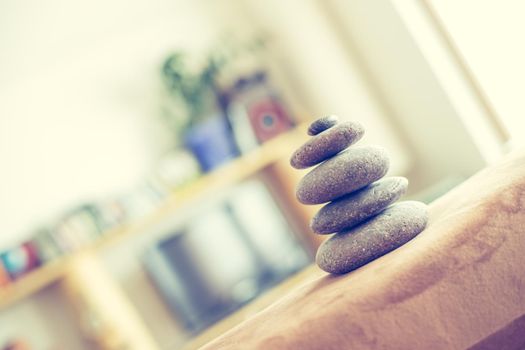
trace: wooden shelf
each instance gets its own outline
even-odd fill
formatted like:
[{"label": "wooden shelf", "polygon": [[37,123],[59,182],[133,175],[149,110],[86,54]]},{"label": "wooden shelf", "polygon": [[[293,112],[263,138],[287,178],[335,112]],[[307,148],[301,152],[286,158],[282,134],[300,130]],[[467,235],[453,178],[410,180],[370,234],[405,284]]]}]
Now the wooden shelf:
[{"label": "wooden shelf", "polygon": [[58,260],[45,265],[29,273],[20,279],[3,287],[0,288],[0,310],[3,309],[12,304],[27,297],[49,285],[59,280],[63,275],[69,259],[68,257],[63,257]]},{"label": "wooden shelf", "polygon": [[[102,238],[89,246],[81,249],[83,252],[87,250],[96,251],[113,245],[127,238],[145,231],[152,226],[173,215],[174,211],[198,201],[209,194],[234,184],[256,173],[281,159],[289,157],[293,150],[306,139],[305,125],[301,125],[289,132],[278,136],[251,152],[228,163],[214,171],[201,177],[190,184],[173,192],[164,200],[154,212],[140,219],[112,229],[104,234]],[[74,254],[62,257],[30,273],[16,281],[4,287],[0,287],[0,310],[37,292],[47,286],[61,279],[67,271]]]}]

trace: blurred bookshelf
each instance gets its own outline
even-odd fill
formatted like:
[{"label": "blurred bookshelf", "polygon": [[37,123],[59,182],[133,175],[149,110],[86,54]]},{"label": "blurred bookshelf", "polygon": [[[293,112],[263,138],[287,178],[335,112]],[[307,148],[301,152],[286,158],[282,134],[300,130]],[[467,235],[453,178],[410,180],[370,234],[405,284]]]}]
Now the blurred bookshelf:
[{"label": "blurred bookshelf", "polygon": [[268,141],[252,151],[233,160],[211,172],[200,177],[189,184],[170,193],[153,212],[135,221],[118,226],[103,234],[100,239],[74,252],[56,259],[28,273],[16,280],[0,288],[0,311],[28,297],[48,286],[61,280],[68,272],[75,257],[85,253],[95,253],[103,249],[113,246],[121,241],[145,231],[149,228],[174,214],[179,209],[197,202],[211,193],[218,191],[256,174],[274,164],[288,158],[292,151],[306,139],[306,124],[301,124],[295,128]]}]

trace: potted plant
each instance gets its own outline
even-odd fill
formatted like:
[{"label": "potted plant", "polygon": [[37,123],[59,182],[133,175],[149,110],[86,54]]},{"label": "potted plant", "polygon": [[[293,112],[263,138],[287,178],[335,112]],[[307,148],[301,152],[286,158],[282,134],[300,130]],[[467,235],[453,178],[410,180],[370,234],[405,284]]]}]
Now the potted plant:
[{"label": "potted plant", "polygon": [[203,171],[209,171],[230,159],[235,157],[238,153],[227,119],[224,113],[224,99],[217,86],[217,78],[222,62],[212,55],[205,61],[201,68],[191,69],[190,60],[188,56],[180,51],[171,55],[166,59],[162,68],[163,77],[169,92],[170,97],[177,105],[176,116],[170,115],[171,122],[179,131],[184,144],[197,158]]},{"label": "potted plant", "polygon": [[219,86],[219,76],[226,68],[230,68],[236,60],[247,55],[253,55],[266,46],[266,38],[261,35],[251,40],[241,43],[230,39],[222,40],[200,60],[183,52],[177,52],[168,56],[162,67],[162,73],[169,95],[171,104],[176,106],[166,114],[168,124],[177,131],[184,144],[197,158],[203,171],[209,171],[239,154],[226,113],[229,101],[228,96]]}]

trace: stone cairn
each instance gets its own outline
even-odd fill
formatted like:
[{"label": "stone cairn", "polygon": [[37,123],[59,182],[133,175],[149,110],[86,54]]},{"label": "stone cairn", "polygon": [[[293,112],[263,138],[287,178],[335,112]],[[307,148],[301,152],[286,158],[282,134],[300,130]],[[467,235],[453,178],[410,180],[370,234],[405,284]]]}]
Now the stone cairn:
[{"label": "stone cairn", "polygon": [[296,190],[296,196],[301,203],[309,205],[331,202],[320,209],[311,222],[311,229],[318,234],[335,234],[321,244],[316,255],[316,261],[319,267],[328,273],[341,274],[349,272],[401,246],[413,238],[423,230],[427,224],[428,216],[425,204],[414,201],[395,202],[406,192],[408,181],[402,177],[384,177],[389,167],[389,157],[384,149],[376,146],[348,147],[358,141],[364,135],[364,129],[359,123],[352,121],[339,122],[336,116],[319,118],[310,125],[307,133],[313,137],[292,154],[290,164],[297,169],[304,169],[319,164],[302,178]]}]

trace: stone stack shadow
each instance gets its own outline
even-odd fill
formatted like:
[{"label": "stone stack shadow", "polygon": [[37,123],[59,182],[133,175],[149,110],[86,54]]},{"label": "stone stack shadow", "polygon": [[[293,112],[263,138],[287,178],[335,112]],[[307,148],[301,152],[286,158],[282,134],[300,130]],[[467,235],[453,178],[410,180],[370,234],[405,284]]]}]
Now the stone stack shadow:
[{"label": "stone stack shadow", "polygon": [[297,188],[296,195],[301,203],[310,205],[326,203],[313,218],[311,224],[312,230],[319,234],[336,233],[320,245],[315,259],[320,268],[330,273],[340,274],[349,272],[403,245],[422,231],[427,226],[428,216],[425,204],[414,201],[395,202],[407,191],[408,181],[402,177],[384,177],[389,167],[389,156],[383,148],[376,146],[349,147],[363,137],[364,129],[359,123],[351,121],[339,122],[337,117],[331,116],[318,119],[309,126],[308,134],[313,137],[292,154],[290,163],[294,168],[301,169],[317,166],[302,178]]}]

